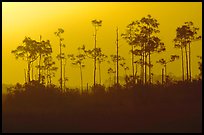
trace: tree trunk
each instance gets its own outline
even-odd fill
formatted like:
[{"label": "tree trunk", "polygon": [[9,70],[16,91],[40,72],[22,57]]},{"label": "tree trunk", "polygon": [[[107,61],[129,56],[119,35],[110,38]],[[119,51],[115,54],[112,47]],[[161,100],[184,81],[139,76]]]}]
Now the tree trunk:
[{"label": "tree trunk", "polygon": [[[151,64],[150,57],[151,53],[150,55],[150,48],[148,52],[149,58],[149,84],[151,84]],[[149,43],[150,39],[150,33],[151,35],[150,30],[150,24],[148,22],[148,46],[150,47]]]},{"label": "tree trunk", "polygon": [[142,85],[142,75],[143,77],[142,71],[143,68],[142,63],[142,59],[143,61],[142,56],[141,54],[141,58],[140,69],[140,82]]},{"label": "tree trunk", "polygon": [[94,87],[96,83],[96,58],[94,58]]},{"label": "tree trunk", "polygon": [[143,71],[144,73],[144,68],[143,61],[144,63],[143,52],[141,55],[141,64],[140,62],[141,66],[141,84],[145,83],[144,82],[144,76]]},{"label": "tree trunk", "polygon": [[52,76],[50,72],[50,86],[52,83]]},{"label": "tree trunk", "polygon": [[39,69],[38,73],[39,71],[38,76],[39,74],[38,78],[39,84],[41,81],[41,55],[40,53],[39,62]]},{"label": "tree trunk", "polygon": [[114,64],[115,69],[114,78],[114,83],[115,85],[117,80],[116,75],[117,77],[116,68],[116,64]]},{"label": "tree trunk", "polygon": [[151,55],[149,50],[149,82],[151,85],[151,64],[150,55]]},{"label": "tree trunk", "polygon": [[66,74],[65,70],[66,66],[66,62],[64,65],[64,91],[66,88]]},{"label": "tree trunk", "polygon": [[147,56],[145,52],[145,85],[147,81]]},{"label": "tree trunk", "polygon": [[81,90],[83,93],[83,79],[82,76],[83,78],[82,73],[82,67],[80,63],[80,69],[81,81]]},{"label": "tree trunk", "polygon": [[191,54],[190,47],[190,42],[189,45],[189,73],[190,77],[189,75],[190,78],[189,78],[191,82],[191,56],[190,58]]},{"label": "tree trunk", "polygon": [[132,44],[132,69],[133,81],[135,77],[134,76],[134,53],[133,55],[134,46]]},{"label": "tree trunk", "polygon": [[48,73],[48,85],[50,86],[51,85],[50,80],[51,75],[50,70],[49,68]]},{"label": "tree trunk", "polygon": [[30,69],[31,63],[32,62],[28,61],[28,69],[27,74],[28,84],[30,81]]},{"label": "tree trunk", "polygon": [[143,59],[142,63],[143,61],[142,66],[142,76],[143,74],[142,78],[143,85],[145,82],[145,53],[143,53]]},{"label": "tree trunk", "polygon": [[165,69],[165,83],[167,83],[167,65],[166,64],[164,65]]},{"label": "tree trunk", "polygon": [[62,92],[62,80],[63,82],[62,77],[62,57],[61,59],[62,55],[61,42],[60,40],[60,70],[61,72],[60,77],[61,75],[60,80],[61,78],[60,83],[60,88]]},{"label": "tree trunk", "polygon": [[137,67],[137,63],[135,64],[136,66],[135,70],[136,68],[135,77],[136,85],[138,83],[137,72],[138,72]]},{"label": "tree trunk", "polygon": [[183,48],[181,46],[181,50],[182,60],[182,79],[184,82],[184,63],[183,60],[184,62],[183,57]]},{"label": "tree trunk", "polygon": [[34,80],[33,73],[33,61],[32,64],[32,80]]},{"label": "tree trunk", "polygon": [[153,75],[152,73],[151,82],[154,83],[153,80]]},{"label": "tree trunk", "polygon": [[[41,64],[41,54],[40,52],[39,63],[39,69],[38,78],[39,84],[41,81],[41,66],[40,68]],[[41,40],[42,36],[40,34],[40,42],[41,44]]]},{"label": "tree trunk", "polygon": [[96,30],[97,32],[96,27],[95,25],[95,43],[94,50],[95,48],[94,53],[94,87],[96,83],[96,33],[97,35]]},{"label": "tree trunk", "polygon": [[162,84],[164,84],[164,68],[162,68]]},{"label": "tree trunk", "polygon": [[189,76],[188,67],[188,57],[187,50],[187,46],[185,46],[186,59],[186,70],[187,82],[189,80]]},{"label": "tree trunk", "polygon": [[49,76],[48,78],[49,74],[48,71],[49,69],[47,67],[47,71],[46,75],[47,73],[46,77],[47,81],[47,87],[49,83]]},{"label": "tree trunk", "polygon": [[119,54],[118,49],[118,27],[117,30],[117,37],[116,42],[117,44],[116,45],[117,59],[117,72],[116,70],[117,74],[117,84],[119,84],[119,67],[118,63],[119,65],[118,56],[118,52]]},{"label": "tree trunk", "polygon": [[100,66],[100,62],[98,63],[99,67],[99,83],[101,86],[101,73]]}]

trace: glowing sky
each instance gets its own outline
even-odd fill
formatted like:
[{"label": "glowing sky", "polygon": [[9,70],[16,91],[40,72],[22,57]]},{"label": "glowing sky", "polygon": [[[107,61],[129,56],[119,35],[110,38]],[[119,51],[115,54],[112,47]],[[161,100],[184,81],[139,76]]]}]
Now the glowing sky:
[{"label": "glowing sky", "polygon": [[[44,40],[50,39],[53,48],[53,52],[52,56],[55,58],[59,51],[59,42],[54,33],[58,28],[62,28],[66,31],[63,35],[66,48],[64,51],[66,54],[77,53],[77,48],[84,44],[90,49],[94,46],[94,39],[93,35],[94,29],[91,22],[94,19],[102,19],[102,27],[99,28],[97,39],[97,46],[102,48],[105,54],[109,55],[111,54],[115,54],[116,46],[115,42],[116,40],[116,27],[118,26],[120,34],[124,31],[126,26],[133,21],[145,17],[149,14],[154,18],[157,19],[160,24],[159,28],[161,32],[160,32],[159,36],[165,44],[167,51],[159,55],[155,54],[152,55],[152,61],[154,65],[152,72],[155,74],[160,74],[162,66],[154,63],[160,57],[169,58],[171,54],[176,54],[180,55],[180,50],[174,49],[174,45],[172,41],[175,36],[177,27],[182,25],[187,21],[192,21],[196,27],[200,28],[199,34],[202,34],[202,2],[177,2],[173,3],[163,2],[102,2],[65,2],[67,3],[59,2],[50,2],[46,3],[40,2],[29,2],[25,3],[21,2],[3,2],[2,6],[2,67],[3,83],[12,84],[19,82],[24,84],[24,68],[26,68],[26,63],[22,60],[16,60],[13,54],[11,54],[11,50],[16,49],[17,46],[21,44],[25,36],[28,36],[39,41],[40,34]],[[66,69],[66,74],[70,80],[67,83],[68,86],[80,86],[80,78],[79,67],[72,66],[69,60]],[[202,41],[198,41],[193,43],[192,44],[192,60],[192,76],[195,77],[199,72],[197,63],[199,59],[195,56],[202,55]],[[130,67],[131,57],[129,52],[130,47],[124,39],[120,38],[119,43],[119,47],[120,55],[126,58],[126,62]],[[85,69],[84,70],[84,86],[88,83],[93,84],[93,64],[92,60],[87,60]],[[172,73],[176,76],[181,76],[181,59],[168,65],[168,73]],[[102,82],[106,83],[109,77],[107,70],[110,64],[104,63],[101,68],[102,70]],[[60,70],[57,70],[56,76],[53,80],[54,84],[58,84]],[[124,76],[124,71],[120,68],[120,76]],[[59,66],[59,62],[55,59],[57,66]],[[131,74],[131,70],[127,72]],[[98,80],[98,72],[97,74],[97,82]]]}]

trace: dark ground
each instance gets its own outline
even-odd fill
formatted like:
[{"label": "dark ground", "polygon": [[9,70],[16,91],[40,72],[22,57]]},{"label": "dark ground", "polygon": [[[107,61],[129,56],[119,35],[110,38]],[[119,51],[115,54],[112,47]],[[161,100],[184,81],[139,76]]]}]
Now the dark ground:
[{"label": "dark ground", "polygon": [[202,133],[202,84],[199,82],[187,86],[179,85],[167,87],[145,88],[137,87],[130,89],[126,89],[118,90],[106,93],[94,94],[89,95],[85,94],[81,95],[77,93],[65,94],[62,95],[57,92],[47,90],[35,92],[25,92],[17,95],[12,98],[7,98],[5,102],[3,102],[3,133],[18,132],[51,132],[49,133],[58,132],[83,132],[121,132],[150,133],[154,132],[159,133],[167,132],[173,133],[177,132],[182,133]]}]

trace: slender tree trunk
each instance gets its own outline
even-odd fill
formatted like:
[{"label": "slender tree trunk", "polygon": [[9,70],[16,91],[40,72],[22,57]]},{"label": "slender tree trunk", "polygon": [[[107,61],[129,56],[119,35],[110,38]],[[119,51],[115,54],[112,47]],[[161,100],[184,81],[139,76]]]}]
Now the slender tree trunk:
[{"label": "slender tree trunk", "polygon": [[141,54],[141,58],[140,69],[140,82],[142,85],[142,75],[143,77],[142,72],[142,67],[143,69],[142,62],[142,56]]},{"label": "slender tree trunk", "polygon": [[95,48],[94,53],[94,87],[96,83],[96,33],[97,35],[96,30],[97,32],[96,27],[95,25],[95,43],[94,50]]},{"label": "slender tree trunk", "polygon": [[145,52],[145,85],[147,81],[147,56]]},{"label": "slender tree trunk", "polygon": [[143,74],[142,78],[143,85],[145,82],[145,53],[143,51],[143,59],[142,68],[143,66],[142,71],[142,76]]},{"label": "slender tree trunk", "polygon": [[114,84],[116,84],[117,80],[116,75],[117,77],[116,68],[116,64],[114,64],[115,69],[114,80]]},{"label": "slender tree trunk", "polygon": [[165,83],[167,83],[167,65],[166,64],[164,65],[165,69]]},{"label": "slender tree trunk", "polygon": [[164,68],[162,68],[162,84],[164,84]]},{"label": "slender tree trunk", "polygon": [[41,81],[41,55],[40,53],[39,62],[39,69],[38,73],[39,71],[38,76],[39,74],[38,78],[39,84]]},{"label": "slender tree trunk", "polygon": [[136,85],[138,82],[137,74],[138,70],[137,67],[137,63],[134,65],[136,65],[135,70],[136,68],[135,77]]},{"label": "slender tree trunk", "polygon": [[49,69],[47,67],[47,73],[46,77],[47,81],[47,87],[49,84],[49,76],[48,78],[49,74],[48,71]]},{"label": "slender tree trunk", "polygon": [[96,83],[96,58],[94,58],[94,87]]},{"label": "slender tree trunk", "polygon": [[60,88],[62,92],[62,80],[63,82],[62,75],[62,57],[61,59],[62,55],[61,43],[61,39],[60,42],[60,72],[61,70],[60,79]]},{"label": "slender tree trunk", "polygon": [[152,79],[151,82],[154,83],[153,80],[153,73],[151,79]]},{"label": "slender tree trunk", "polygon": [[50,69],[48,69],[48,84],[50,87],[50,78],[51,74],[50,73]]},{"label": "slender tree trunk", "polygon": [[52,83],[52,77],[50,72],[50,86]]},{"label": "slender tree trunk", "polygon": [[100,66],[100,62],[98,62],[99,68],[99,83],[101,86],[101,73]]},{"label": "slender tree trunk", "polygon": [[64,91],[66,88],[66,71],[65,73],[66,66],[66,62],[65,60],[64,69]]},{"label": "slender tree trunk", "polygon": [[34,79],[33,74],[33,61],[32,64],[32,80],[34,80],[33,77]]},{"label": "slender tree trunk", "polygon": [[32,62],[28,61],[28,69],[27,74],[28,84],[30,81],[30,69],[31,63]]},{"label": "slender tree trunk", "polygon": [[[117,72],[116,70],[117,74],[117,84],[119,84],[119,68],[118,61],[119,63],[118,58],[118,27],[116,31],[117,33],[116,46],[116,50],[117,54],[116,52],[117,56]],[[132,72],[134,73],[134,71]],[[133,53],[132,52],[132,54],[133,54]],[[134,75],[135,74],[133,74],[133,75]]]},{"label": "slender tree trunk", "polygon": [[151,85],[151,64],[150,55],[151,55],[149,50],[149,82]]},{"label": "slender tree trunk", "polygon": [[189,80],[189,76],[188,67],[188,57],[187,50],[187,46],[185,46],[186,59],[186,70],[187,82]]},{"label": "slender tree trunk", "polygon": [[133,52],[134,50],[134,46],[132,44],[132,69],[133,81],[135,77],[134,76],[134,56]]},{"label": "slender tree trunk", "polygon": [[182,79],[184,82],[184,66],[183,53],[183,48],[181,46],[181,50],[182,60]]},{"label": "slender tree trunk", "polygon": [[191,82],[191,56],[190,43],[189,44],[189,73],[190,77],[189,75],[190,78],[189,78]]},{"label": "slender tree trunk", "polygon": [[143,85],[144,81],[144,63],[143,65],[144,61],[144,53],[142,53],[141,58],[142,62],[141,63],[141,82]]},{"label": "slender tree trunk", "polygon": [[[39,69],[38,73],[39,71],[38,76],[38,80],[40,84],[41,80],[41,54],[40,52],[39,61]],[[40,41],[41,43],[41,38],[42,38],[40,34]]]},{"label": "slender tree trunk", "polygon": [[83,80],[82,71],[82,67],[80,63],[80,69],[81,81],[81,90],[83,93]]},{"label": "slender tree trunk", "polygon": [[[151,84],[151,64],[150,57],[151,53],[150,55],[150,48],[148,52],[149,60],[149,84]],[[149,45],[150,37],[150,26],[148,22],[148,46],[151,46]]]}]

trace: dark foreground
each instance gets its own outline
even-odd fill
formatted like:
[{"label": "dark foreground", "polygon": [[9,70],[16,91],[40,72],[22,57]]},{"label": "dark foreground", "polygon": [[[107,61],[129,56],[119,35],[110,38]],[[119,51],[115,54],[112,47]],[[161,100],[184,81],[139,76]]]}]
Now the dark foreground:
[{"label": "dark foreground", "polygon": [[134,132],[138,133],[142,132],[149,133],[155,132],[158,133],[163,132],[202,133],[202,85],[201,81],[190,84],[180,84],[163,87],[164,86],[152,86],[146,87],[136,86],[133,88],[112,89],[108,92],[102,92],[91,94],[84,93],[82,95],[73,91],[62,94],[55,89],[29,90],[17,93],[13,96],[8,96],[3,104],[3,132],[51,132],[49,133],[58,132]]}]

